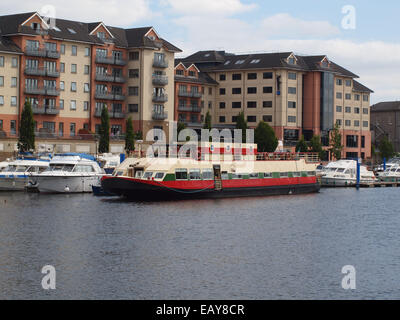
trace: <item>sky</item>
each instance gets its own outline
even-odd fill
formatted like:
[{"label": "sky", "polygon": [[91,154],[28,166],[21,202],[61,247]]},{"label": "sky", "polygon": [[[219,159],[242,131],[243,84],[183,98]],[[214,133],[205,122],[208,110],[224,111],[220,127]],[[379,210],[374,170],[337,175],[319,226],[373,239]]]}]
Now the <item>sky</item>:
[{"label": "sky", "polygon": [[400,0],[367,1],[363,0],[341,1],[332,0],[328,2],[319,0],[286,1],[237,0],[55,0],[0,0],[0,15],[33,11],[61,18],[87,22],[102,21],[109,25],[123,27],[154,26],[159,35],[183,50],[179,57],[184,57],[199,50],[223,50],[233,53],[274,52],[290,51],[299,54],[323,55],[360,76],[358,80],[375,92],[371,98],[372,103],[383,101],[400,100],[400,51],[399,26]]}]

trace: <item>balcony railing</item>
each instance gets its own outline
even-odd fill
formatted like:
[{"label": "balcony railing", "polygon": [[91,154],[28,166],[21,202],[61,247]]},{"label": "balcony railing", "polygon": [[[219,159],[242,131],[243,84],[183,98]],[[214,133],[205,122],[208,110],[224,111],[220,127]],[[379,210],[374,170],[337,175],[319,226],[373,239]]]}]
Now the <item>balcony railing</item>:
[{"label": "balcony railing", "polygon": [[51,96],[56,96],[60,95],[60,90],[54,87],[45,87],[45,92],[46,90],[45,94]]},{"label": "balcony railing", "polygon": [[25,75],[41,76],[45,76],[46,74],[46,69],[44,68],[38,68],[40,67],[34,68],[30,67],[26,67],[25,70]]},{"label": "balcony railing", "polygon": [[153,67],[160,68],[167,68],[169,64],[168,65],[168,61],[164,60],[160,60],[154,59],[153,62]]},{"label": "balcony railing", "polygon": [[128,62],[124,59],[119,58],[114,56],[108,56],[96,55],[95,61],[97,62],[95,63],[106,64],[110,64],[114,65],[125,66],[127,63]]},{"label": "balcony railing", "polygon": [[96,99],[105,100],[116,100],[121,101],[125,100],[125,95],[121,93],[111,93],[99,91],[96,91],[95,93],[95,97]]},{"label": "balcony railing", "polygon": [[191,106],[183,105],[179,105],[178,107],[178,111],[189,112],[201,112],[201,107],[199,106]]},{"label": "balcony railing", "polygon": [[197,98],[201,98],[203,94],[201,92],[189,91],[191,92],[187,91],[178,91],[178,96],[184,97]]},{"label": "balcony railing", "polygon": [[96,74],[95,79],[97,80],[95,81],[109,82],[124,83],[126,82],[125,78],[117,76],[104,74]]},{"label": "balcony railing", "polygon": [[152,119],[155,120],[166,120],[168,117],[168,112],[166,111],[161,112],[159,111],[153,111],[152,115]]},{"label": "balcony railing", "polygon": [[25,46],[25,54],[29,56],[40,57],[45,57],[49,58],[56,59],[60,58],[60,52],[56,50],[49,50],[45,48],[41,47],[31,47],[27,46],[26,48]]},{"label": "balcony railing", "polygon": [[25,94],[40,95],[44,95],[46,92],[45,88],[42,87],[26,86],[24,92]]},{"label": "balcony railing", "polygon": [[58,51],[50,50],[46,50],[47,54],[48,59],[49,58],[58,59],[60,58],[60,52]]},{"label": "balcony railing", "polygon": [[126,113],[121,111],[112,111],[112,109],[109,113],[110,117],[116,119],[124,119],[126,117]]},{"label": "balcony railing", "polygon": [[38,114],[45,115],[43,114],[50,115],[58,115],[60,111],[59,108],[60,107],[45,105],[40,106],[38,105],[33,105],[32,108],[33,114]]},{"label": "balcony railing", "polygon": [[166,94],[153,94],[153,98],[152,101],[158,103],[163,103],[168,101],[168,95]]},{"label": "balcony railing", "polygon": [[60,71],[59,71],[56,69],[52,69],[46,68],[46,76],[51,77],[56,77],[56,78],[60,76]]},{"label": "balcony railing", "polygon": [[164,86],[168,84],[168,78],[167,76],[159,75],[153,75],[153,77],[152,79],[153,85],[159,85]]}]

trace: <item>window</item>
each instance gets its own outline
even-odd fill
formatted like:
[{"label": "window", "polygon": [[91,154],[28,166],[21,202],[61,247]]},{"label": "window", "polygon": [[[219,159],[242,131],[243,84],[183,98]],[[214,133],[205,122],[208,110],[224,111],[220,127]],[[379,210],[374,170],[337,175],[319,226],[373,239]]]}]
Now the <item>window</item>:
[{"label": "window", "polygon": [[288,60],[288,64],[294,65],[295,63],[296,65],[296,61],[294,57],[289,57]]},{"label": "window", "polygon": [[272,90],[274,89],[271,87],[263,87],[263,93],[266,94],[274,92]]},{"label": "window", "polygon": [[255,116],[247,116],[247,121],[252,123],[257,122],[257,117]]},{"label": "window", "polygon": [[71,52],[72,56],[77,56],[77,46],[76,45],[72,45],[71,48]]},{"label": "window", "polygon": [[139,69],[129,69],[129,78],[139,78]]},{"label": "window", "polygon": [[60,109],[63,110],[64,108],[64,100],[62,99],[59,100]]},{"label": "window", "polygon": [[65,54],[65,47],[66,49],[65,44],[61,44],[60,49],[61,54]]},{"label": "window", "polygon": [[77,65],[75,64],[71,64],[71,73],[77,73]]},{"label": "window", "polygon": [[184,70],[176,70],[176,75],[184,76]]},{"label": "window", "polygon": [[241,94],[241,88],[232,88],[232,94]]},{"label": "window", "polygon": [[138,104],[129,104],[128,107],[128,111],[131,113],[138,112]]},{"label": "window", "polygon": [[12,67],[14,68],[18,67],[18,61],[16,57],[12,57]]},{"label": "window", "polygon": [[359,120],[355,120],[354,123],[354,124],[355,127],[359,127],[360,125],[360,124]]},{"label": "window", "polygon": [[354,97],[355,101],[360,101],[360,95],[359,94],[355,94]]},{"label": "window", "polygon": [[263,117],[263,121],[266,122],[272,122],[272,115],[264,115]]},{"label": "window", "polygon": [[4,96],[0,96],[0,106],[3,106],[4,104]]},{"label": "window", "polygon": [[211,89],[210,87],[208,91],[210,96],[211,94],[212,96],[213,91],[212,87]]},{"label": "window", "polygon": [[351,107],[345,107],[345,113],[351,113]]},{"label": "window", "polygon": [[85,47],[85,56],[90,56],[90,48],[89,47]]},{"label": "window", "polygon": [[342,99],[342,93],[338,92],[336,94],[336,98],[338,99]]},{"label": "window", "polygon": [[356,107],[354,109],[354,113],[356,114],[360,114],[360,108]]},{"label": "window", "polygon": [[248,101],[247,104],[247,108],[257,108],[257,102],[255,101]]},{"label": "window", "polygon": [[248,94],[256,94],[257,92],[257,87],[248,87]]},{"label": "window", "polygon": [[369,115],[367,114],[369,114],[369,109],[367,108],[363,108],[363,114]]},{"label": "window", "polygon": [[76,82],[71,82],[71,90],[72,92],[76,92],[77,90]]},{"label": "window", "polygon": [[291,123],[296,123],[296,116],[288,116],[288,122]]},{"label": "window", "polygon": [[242,76],[241,78],[241,74],[233,74],[232,76],[232,80],[241,80]]},{"label": "window", "polygon": [[219,91],[220,95],[225,95],[226,91],[226,89],[224,88],[220,88],[220,89]]},{"label": "window", "polygon": [[345,99],[347,100],[351,100],[351,94],[345,94]]},{"label": "window", "polygon": [[64,81],[60,81],[60,90],[63,91],[65,90],[65,85]]},{"label": "window", "polygon": [[234,123],[238,122],[237,121],[238,116],[232,116],[232,122]]},{"label": "window", "polygon": [[345,126],[350,127],[351,125],[351,120],[345,120]]},{"label": "window", "polygon": [[15,136],[16,132],[16,120],[11,120],[10,123],[10,128],[11,134],[14,134]]},{"label": "window", "polygon": [[84,92],[89,92],[90,91],[90,87],[89,83],[84,83]]},{"label": "window", "polygon": [[254,59],[249,63],[252,64],[257,64],[262,60],[258,59]]},{"label": "window", "polygon": [[263,79],[273,79],[273,73],[271,72],[264,72],[263,75]]},{"label": "window", "polygon": [[208,108],[211,109],[212,107],[212,103],[210,100],[208,103]]},{"label": "window", "polygon": [[188,178],[187,169],[177,169],[176,168],[175,173],[176,180],[187,180]]},{"label": "window", "polygon": [[288,79],[292,80],[296,80],[297,78],[297,74],[293,72],[289,72],[288,75]]},{"label": "window", "polygon": [[342,125],[342,120],[341,119],[337,119],[336,122],[337,125],[340,126]]},{"label": "window", "polygon": [[336,106],[336,112],[342,112],[342,106]]},{"label": "window", "polygon": [[232,108],[241,108],[241,102],[232,102]]},{"label": "window", "polygon": [[65,63],[60,63],[60,72],[63,73],[65,72]]},{"label": "window", "polygon": [[342,86],[342,79],[336,79],[336,85],[341,86]]},{"label": "window", "polygon": [[361,147],[364,148],[365,148],[365,136],[361,136]]},{"label": "window", "polygon": [[11,106],[17,106],[17,97],[16,96],[12,96],[11,99]]},{"label": "window", "polygon": [[288,108],[295,109],[296,107],[296,102],[292,101],[288,101]]},{"label": "window", "polygon": [[225,123],[225,116],[220,116],[219,119],[220,124],[221,123]]},{"label": "window", "polygon": [[11,80],[11,87],[17,87],[17,78],[16,77],[12,77]]},{"label": "window", "polygon": [[221,109],[225,109],[226,107],[226,103],[224,102],[220,102],[219,105],[220,110]]},{"label": "window", "polygon": [[257,78],[257,73],[248,73],[248,80],[256,80]]},{"label": "window", "polygon": [[4,85],[4,76],[0,76],[0,87],[3,87]]},{"label": "window", "polygon": [[263,101],[263,108],[272,108],[272,101]]},{"label": "window", "polygon": [[90,66],[89,65],[85,65],[84,68],[84,74],[89,74],[90,72]]},{"label": "window", "polygon": [[297,92],[297,88],[295,87],[288,87],[288,93],[291,94],[296,94]]},{"label": "window", "polygon": [[367,95],[363,95],[363,100],[364,102],[368,102],[369,100],[369,96]]},{"label": "window", "polygon": [[74,123],[70,123],[70,136],[73,137],[75,136],[76,126],[76,124]]},{"label": "window", "polygon": [[347,80],[346,79],[345,84],[347,87],[351,87],[352,83],[352,81],[351,80]]},{"label": "window", "polygon": [[350,148],[357,148],[358,146],[358,136],[354,135],[347,135],[346,138],[346,146]]},{"label": "window", "polygon": [[139,52],[137,51],[133,51],[135,52],[129,52],[129,60],[134,61],[140,60],[139,59]]},{"label": "window", "polygon": [[369,122],[367,121],[363,121],[363,126],[364,128],[368,128],[369,126]]},{"label": "window", "polygon": [[0,56],[0,67],[4,67],[4,56]]},{"label": "window", "polygon": [[220,74],[219,77],[220,82],[221,81],[225,81],[226,79],[226,75],[224,74]]},{"label": "window", "polygon": [[76,110],[76,101],[75,100],[71,100],[70,103],[70,110]]},{"label": "window", "polygon": [[130,87],[129,86],[128,91],[129,96],[138,96],[139,94],[139,87]]}]

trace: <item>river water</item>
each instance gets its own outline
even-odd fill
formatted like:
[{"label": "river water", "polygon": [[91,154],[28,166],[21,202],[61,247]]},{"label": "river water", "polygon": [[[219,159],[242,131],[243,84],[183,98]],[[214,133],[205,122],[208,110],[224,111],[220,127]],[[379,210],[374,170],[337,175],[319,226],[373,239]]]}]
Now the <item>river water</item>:
[{"label": "river water", "polygon": [[[0,193],[0,299],[7,299],[373,299],[400,299],[400,190],[396,188],[371,189],[322,189],[320,193],[312,195],[149,203],[126,202],[116,198],[97,198],[91,195],[50,195],[15,193]],[[56,290],[43,291],[41,268],[50,264],[56,268]],[[356,290],[344,290],[341,285],[344,276],[341,272],[344,265],[353,265],[356,270]]]}]

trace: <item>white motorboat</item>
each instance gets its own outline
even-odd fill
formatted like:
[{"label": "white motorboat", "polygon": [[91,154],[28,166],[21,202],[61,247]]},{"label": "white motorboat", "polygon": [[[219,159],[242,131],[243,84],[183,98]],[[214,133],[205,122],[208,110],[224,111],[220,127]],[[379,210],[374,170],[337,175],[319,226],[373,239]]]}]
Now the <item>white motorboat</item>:
[{"label": "white motorboat", "polygon": [[400,164],[394,163],[389,166],[388,166],[384,172],[380,173],[379,178],[381,181],[388,182],[400,182]]},{"label": "white motorboat", "polygon": [[[321,178],[321,186],[349,186],[356,185],[357,181],[357,162],[354,160],[338,160],[340,161],[330,162],[323,170]],[[363,184],[371,183],[376,181],[376,177],[372,171],[367,170],[366,166],[360,165],[360,183]]]},{"label": "white motorboat", "polygon": [[24,191],[28,184],[30,174],[35,173],[39,173],[43,171],[48,168],[50,160],[34,159],[26,160],[20,159],[15,161],[7,162],[6,166],[0,173],[0,191]]},{"label": "white motorboat", "polygon": [[37,174],[31,174],[30,181],[30,187],[38,189],[40,193],[92,193],[92,185],[99,185],[99,181],[105,173],[103,169],[101,169],[98,163],[94,160],[95,158],[91,156],[83,154],[65,154],[63,155],[57,155],[53,157],[48,168],[44,172]]},{"label": "white motorboat", "polygon": [[102,169],[103,168],[107,174],[112,174],[116,167],[118,167],[120,165],[121,159],[120,155],[114,155],[111,153],[106,153],[98,156],[97,159],[100,163]]}]

